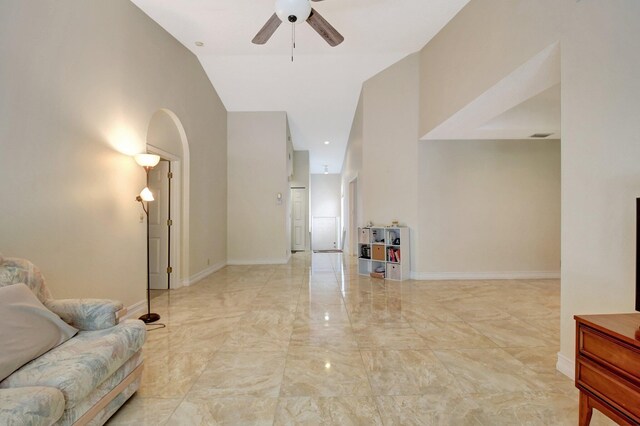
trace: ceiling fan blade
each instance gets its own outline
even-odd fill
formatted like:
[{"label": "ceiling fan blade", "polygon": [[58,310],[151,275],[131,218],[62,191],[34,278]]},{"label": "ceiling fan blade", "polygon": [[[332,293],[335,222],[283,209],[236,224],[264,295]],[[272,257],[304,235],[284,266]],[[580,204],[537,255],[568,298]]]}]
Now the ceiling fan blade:
[{"label": "ceiling fan blade", "polygon": [[313,8],[311,14],[307,20],[309,24],[330,46],[334,47],[338,45],[344,41],[344,37],[330,24]]},{"label": "ceiling fan blade", "polygon": [[324,0],[310,0],[316,2],[322,1]]},{"label": "ceiling fan blade", "polygon": [[265,44],[271,37],[280,25],[282,22],[277,15],[274,13],[262,28],[256,35],[251,42],[255,44],[261,45]]}]

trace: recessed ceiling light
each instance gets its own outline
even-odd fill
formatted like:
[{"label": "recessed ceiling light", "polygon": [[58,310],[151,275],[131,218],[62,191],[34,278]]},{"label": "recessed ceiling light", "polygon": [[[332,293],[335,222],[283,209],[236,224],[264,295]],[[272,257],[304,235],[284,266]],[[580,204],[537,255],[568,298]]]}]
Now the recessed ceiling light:
[{"label": "recessed ceiling light", "polygon": [[204,46],[204,43],[200,41],[196,41],[195,44],[197,47],[201,47]]},{"label": "recessed ceiling light", "polygon": [[325,145],[329,145],[330,143],[330,141],[325,141],[324,143]]}]

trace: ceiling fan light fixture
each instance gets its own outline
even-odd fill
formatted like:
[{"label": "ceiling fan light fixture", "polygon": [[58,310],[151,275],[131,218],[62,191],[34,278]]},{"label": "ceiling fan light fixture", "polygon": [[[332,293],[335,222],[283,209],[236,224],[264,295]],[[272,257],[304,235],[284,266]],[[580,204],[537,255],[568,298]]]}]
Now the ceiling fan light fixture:
[{"label": "ceiling fan light fixture", "polygon": [[305,22],[309,17],[311,13],[311,5],[309,0],[276,0],[276,14],[282,22],[299,23]]},{"label": "ceiling fan light fixture", "polygon": [[[295,32],[296,24],[307,22],[330,46],[335,47],[339,45],[344,41],[344,37],[316,10],[312,8],[310,0],[276,0],[275,7],[276,11],[268,20],[252,40],[252,43],[259,45],[264,45],[271,37],[282,23],[291,23],[292,39],[292,52],[295,48]],[[311,0],[317,2],[323,0]]]}]

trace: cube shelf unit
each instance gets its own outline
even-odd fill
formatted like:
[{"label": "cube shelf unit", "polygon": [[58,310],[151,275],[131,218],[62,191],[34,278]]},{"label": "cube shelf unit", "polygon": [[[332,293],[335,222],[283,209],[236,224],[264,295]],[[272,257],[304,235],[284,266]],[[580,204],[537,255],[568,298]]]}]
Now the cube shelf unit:
[{"label": "cube shelf unit", "polygon": [[383,267],[385,279],[390,280],[402,281],[410,278],[409,228],[405,227],[366,227],[358,229],[358,266],[359,274],[364,275],[368,275]]}]

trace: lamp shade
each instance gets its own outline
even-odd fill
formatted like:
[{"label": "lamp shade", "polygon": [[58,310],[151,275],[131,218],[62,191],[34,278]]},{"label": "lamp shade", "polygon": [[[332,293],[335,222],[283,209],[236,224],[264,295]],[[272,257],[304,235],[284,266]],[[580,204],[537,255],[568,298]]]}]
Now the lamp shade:
[{"label": "lamp shade", "polygon": [[152,192],[151,191],[148,187],[146,187],[141,191],[140,196],[140,197],[142,200],[147,202],[154,201],[154,197]]},{"label": "lamp shade", "polygon": [[160,160],[160,156],[152,154],[138,154],[134,156],[136,163],[143,167],[147,167],[152,168],[156,166],[159,162]]}]

